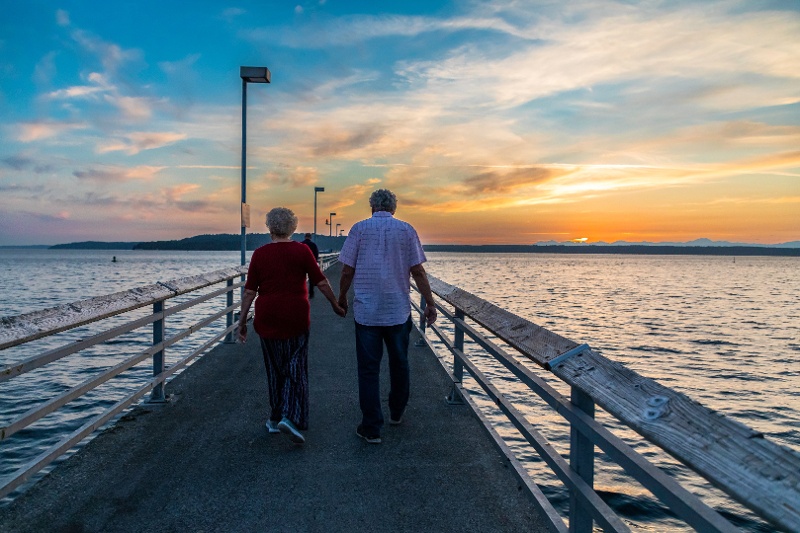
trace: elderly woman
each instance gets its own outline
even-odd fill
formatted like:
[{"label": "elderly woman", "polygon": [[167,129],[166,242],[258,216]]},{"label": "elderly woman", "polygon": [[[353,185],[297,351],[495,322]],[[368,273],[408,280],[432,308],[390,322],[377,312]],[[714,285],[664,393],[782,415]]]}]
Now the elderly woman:
[{"label": "elderly woman", "polygon": [[268,213],[266,222],[272,242],[253,251],[242,301],[238,335],[241,342],[245,342],[247,337],[247,315],[253,301],[256,297],[254,328],[260,338],[267,374],[271,415],[266,425],[270,433],[284,432],[294,443],[301,444],[306,440],[300,430],[308,428],[308,345],[310,322],[310,309],[306,281],[306,275],[329,301],[335,313],[344,317],[345,311],[339,306],[327,279],[320,269],[310,249],[302,243],[290,240],[298,224],[298,218],[288,208],[276,207]]}]

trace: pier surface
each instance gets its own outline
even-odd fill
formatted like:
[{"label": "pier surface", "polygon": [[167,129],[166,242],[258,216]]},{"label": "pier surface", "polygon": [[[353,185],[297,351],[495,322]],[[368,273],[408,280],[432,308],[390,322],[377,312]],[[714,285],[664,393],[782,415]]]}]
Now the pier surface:
[{"label": "pier surface", "polygon": [[[172,400],[165,405],[137,407],[5,508],[0,509],[0,530],[5,532],[48,531],[66,532],[215,531],[545,531],[527,494],[468,407],[447,405],[444,400],[451,382],[434,355],[426,348],[410,346],[412,381],[410,401],[402,425],[384,427],[382,445],[367,444],[354,434],[359,418],[353,315],[340,319],[319,292],[313,301],[309,359],[311,412],[306,444],[298,447],[279,434],[269,434],[264,426],[269,410],[265,372],[257,335],[251,330],[247,345],[219,345],[165,387]],[[335,288],[338,284],[339,266],[326,272]],[[383,379],[382,396],[388,393],[388,379]]]}]

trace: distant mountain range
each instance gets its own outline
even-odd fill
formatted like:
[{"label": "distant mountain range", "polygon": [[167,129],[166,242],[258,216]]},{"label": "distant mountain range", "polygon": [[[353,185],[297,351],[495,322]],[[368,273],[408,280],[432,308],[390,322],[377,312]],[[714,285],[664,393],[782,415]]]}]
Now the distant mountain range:
[{"label": "distant mountain range", "polygon": [[560,245],[565,246],[669,246],[692,247],[754,247],[777,248],[800,248],[800,241],[794,241],[778,244],[762,244],[740,243],[725,241],[716,241],[705,238],[698,239],[686,242],[653,242],[643,241],[639,242],[619,241],[608,243],[601,241],[588,243],[571,241],[560,242],[554,241],[544,241],[535,243],[536,246],[556,246]]}]

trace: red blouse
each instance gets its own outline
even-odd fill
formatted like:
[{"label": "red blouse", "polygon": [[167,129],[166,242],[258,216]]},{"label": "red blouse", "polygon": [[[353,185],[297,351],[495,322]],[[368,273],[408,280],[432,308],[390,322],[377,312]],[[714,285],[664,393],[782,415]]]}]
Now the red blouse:
[{"label": "red blouse", "polygon": [[256,292],[254,327],[260,337],[275,339],[286,339],[295,337],[310,330],[310,309],[306,279],[307,274],[313,286],[325,279],[310,249],[304,244],[295,241],[271,243],[260,247],[254,251],[250,263],[245,288]]}]

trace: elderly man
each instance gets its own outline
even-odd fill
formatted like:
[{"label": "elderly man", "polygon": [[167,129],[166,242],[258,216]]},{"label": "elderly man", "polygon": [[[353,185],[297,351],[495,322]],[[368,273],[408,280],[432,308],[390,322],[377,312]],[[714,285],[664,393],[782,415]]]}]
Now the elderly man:
[{"label": "elderly man", "polygon": [[416,232],[411,225],[393,217],[397,204],[396,196],[390,190],[380,189],[373,192],[369,200],[373,216],[353,225],[340,253],[339,260],[343,264],[338,301],[340,306],[347,310],[347,291],[354,284],[353,310],[355,321],[359,392],[359,401],[363,420],[357,428],[357,435],[372,444],[381,444],[381,431],[384,421],[380,400],[380,366],[385,343],[389,359],[390,383],[389,404],[390,424],[400,424],[408,401],[410,381],[408,358],[409,335],[412,328],[410,297],[410,277],[413,277],[426,302],[425,317],[429,325],[436,321],[436,310],[430,286],[422,264],[426,258]]}]

